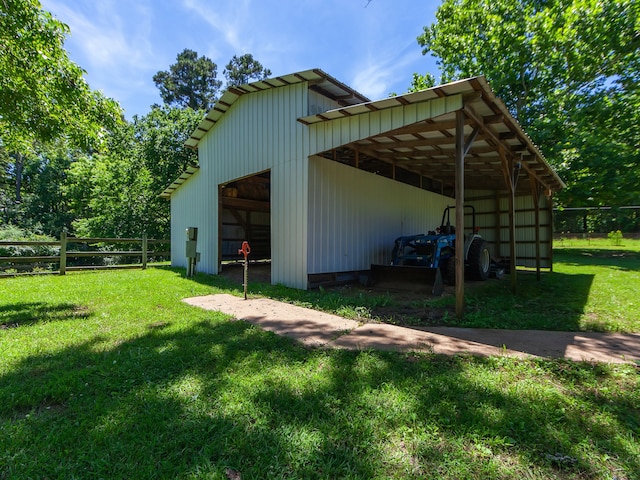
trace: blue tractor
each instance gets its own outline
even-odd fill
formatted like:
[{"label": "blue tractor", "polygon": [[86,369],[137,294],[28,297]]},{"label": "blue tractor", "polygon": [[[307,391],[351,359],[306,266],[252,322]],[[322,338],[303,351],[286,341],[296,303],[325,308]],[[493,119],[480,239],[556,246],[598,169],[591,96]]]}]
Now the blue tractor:
[{"label": "blue tractor", "polygon": [[[450,221],[450,212],[456,208],[448,205],[444,210],[440,226],[426,234],[402,236],[395,240],[390,265],[372,265],[371,270],[374,283],[379,286],[385,284],[392,287],[398,287],[402,283],[412,285],[418,288],[432,284],[431,292],[435,295],[441,295],[445,284],[455,285],[455,247],[457,235]],[[469,205],[464,209],[470,209],[473,221],[471,232],[463,236],[465,271],[465,277],[476,280],[487,280],[491,269],[491,258],[486,242],[478,233],[475,222],[475,208]]]}]

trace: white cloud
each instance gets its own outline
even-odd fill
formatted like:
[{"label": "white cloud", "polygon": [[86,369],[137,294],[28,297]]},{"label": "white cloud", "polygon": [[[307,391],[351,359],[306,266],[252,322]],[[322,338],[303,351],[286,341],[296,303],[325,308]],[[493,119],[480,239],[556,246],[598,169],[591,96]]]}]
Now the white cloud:
[{"label": "white cloud", "polygon": [[127,31],[126,21],[110,0],[94,1],[90,10],[73,9],[63,3],[53,0],[43,0],[43,5],[47,10],[51,11],[62,21],[68,24],[71,30],[71,35],[67,42],[75,49],[80,49],[85,60],[92,67],[104,69],[136,69],[144,68],[150,65],[149,60],[152,56],[152,45],[150,41],[150,20],[151,12],[148,7],[140,3],[134,4],[136,29]]},{"label": "white cloud", "polygon": [[77,5],[65,0],[41,0],[44,8],[70,27],[71,33],[64,44],[73,61],[88,71],[86,77],[92,88],[100,90],[106,95],[126,104],[136,103],[144,98],[144,102],[149,105],[155,101],[156,94],[151,79],[157,68],[154,69],[154,45],[151,40],[153,16],[152,8],[146,0],[127,3],[111,0],[95,0]]},{"label": "white cloud", "polygon": [[250,0],[239,0],[232,2],[226,2],[226,7],[220,1],[213,5],[208,5],[201,1],[191,0],[183,0],[183,6],[189,10],[193,11],[204,21],[220,33],[225,41],[231,48],[234,52],[246,52],[250,51],[251,41],[246,38],[252,38],[248,34],[251,30]]},{"label": "white cloud", "polygon": [[[387,97],[399,80],[398,73],[404,70],[416,61],[416,53],[406,48],[399,48],[396,50],[392,50],[385,53],[380,51],[376,56],[370,55],[354,64],[352,71],[353,77],[351,81],[351,86],[368,97],[374,100]],[[394,93],[404,93],[410,82],[409,78],[402,90]]]}]

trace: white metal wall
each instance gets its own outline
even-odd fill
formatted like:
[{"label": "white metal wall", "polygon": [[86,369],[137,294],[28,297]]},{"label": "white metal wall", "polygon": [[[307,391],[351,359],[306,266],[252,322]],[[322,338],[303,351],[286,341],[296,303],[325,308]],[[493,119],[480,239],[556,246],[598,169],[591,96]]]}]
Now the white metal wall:
[{"label": "white metal wall", "polygon": [[218,256],[217,230],[218,226],[218,185],[271,169],[272,281],[300,288],[306,288],[306,209],[308,198],[306,194],[308,145],[306,128],[296,120],[308,113],[307,84],[302,83],[242,96],[199,143],[200,170],[197,179],[192,178],[172,195],[172,245],[177,238],[177,245],[172,248],[172,263],[177,266],[185,264],[184,251],[180,246],[184,233],[185,217],[199,230],[198,249],[201,253],[200,271],[217,274]]},{"label": "white metal wall", "polygon": [[439,226],[443,209],[452,199],[320,157],[312,156],[309,162],[309,240],[308,263],[309,274],[369,269],[372,263],[386,264],[390,261],[394,241],[398,236],[425,233]]},{"label": "white metal wall", "polygon": [[370,112],[325,122],[320,122],[309,126],[309,153],[314,154],[323,152],[339,146],[411,124],[458,110],[462,107],[462,95],[453,95],[444,98],[440,98],[417,104],[399,106],[379,111]]},{"label": "white metal wall", "polygon": [[328,111],[334,109],[341,107],[337,102],[326,97],[318,93],[313,91],[308,91],[308,115],[312,115]]},{"label": "white metal wall", "polygon": [[[212,210],[217,210],[217,206],[212,199],[217,197],[217,187],[212,197],[209,187],[206,183],[205,178],[199,170],[191,176],[183,185],[174,192],[171,198],[171,255],[172,267],[187,267],[185,241],[187,240],[185,232],[187,227],[198,227],[198,249],[204,259],[208,258],[207,252],[211,249],[211,243],[212,226],[206,221],[212,214]],[[197,269],[202,270],[203,265],[202,260]]]}]

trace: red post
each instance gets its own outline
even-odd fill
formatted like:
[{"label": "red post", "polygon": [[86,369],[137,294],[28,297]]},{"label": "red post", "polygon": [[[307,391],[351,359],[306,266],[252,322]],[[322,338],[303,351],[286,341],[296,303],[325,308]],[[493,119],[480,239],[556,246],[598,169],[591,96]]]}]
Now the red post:
[{"label": "red post", "polygon": [[243,241],[241,249],[238,250],[238,254],[244,255],[244,274],[243,279],[244,295],[244,299],[247,300],[248,272],[248,256],[251,250],[248,241]]}]

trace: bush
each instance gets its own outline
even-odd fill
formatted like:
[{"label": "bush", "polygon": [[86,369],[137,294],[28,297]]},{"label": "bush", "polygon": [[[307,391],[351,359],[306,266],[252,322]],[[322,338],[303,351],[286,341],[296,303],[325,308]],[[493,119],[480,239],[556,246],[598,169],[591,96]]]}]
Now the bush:
[{"label": "bush", "polygon": [[[59,246],[51,245],[12,245],[10,246],[0,246],[0,256],[55,256],[59,255]],[[9,224],[7,225],[0,225],[0,241],[31,241],[54,242],[58,240],[53,237],[36,233]]]},{"label": "bush", "polygon": [[623,235],[620,229],[616,231],[613,231],[609,232],[608,237],[609,239],[612,243],[612,245],[619,246],[622,244]]}]

